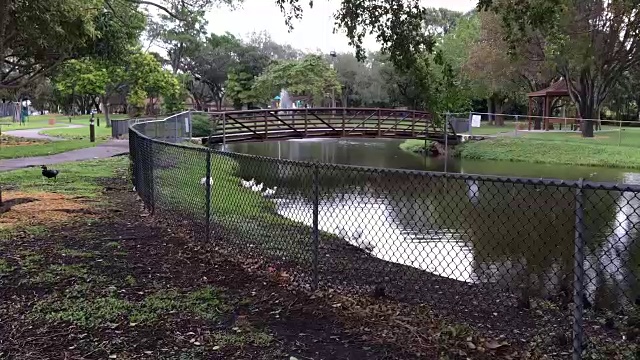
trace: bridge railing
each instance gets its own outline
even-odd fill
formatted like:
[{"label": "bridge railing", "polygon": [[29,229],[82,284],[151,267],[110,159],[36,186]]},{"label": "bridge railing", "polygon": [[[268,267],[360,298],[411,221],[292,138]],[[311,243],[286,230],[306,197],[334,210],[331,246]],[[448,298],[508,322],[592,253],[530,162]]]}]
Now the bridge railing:
[{"label": "bridge railing", "polygon": [[365,108],[299,108],[295,109],[268,109],[235,111],[209,114],[212,122],[210,142],[219,143],[242,141],[260,141],[270,139],[299,138],[314,137],[376,137],[399,138],[419,138],[442,139],[445,135],[455,139],[455,132],[452,126],[441,119],[434,119],[431,113],[421,111],[393,109]]}]

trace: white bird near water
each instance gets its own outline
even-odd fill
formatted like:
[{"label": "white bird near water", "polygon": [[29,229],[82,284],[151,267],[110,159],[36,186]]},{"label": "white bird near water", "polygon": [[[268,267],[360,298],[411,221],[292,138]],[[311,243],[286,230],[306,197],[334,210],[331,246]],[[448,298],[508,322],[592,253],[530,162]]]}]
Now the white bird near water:
[{"label": "white bird near water", "polygon": [[277,189],[277,186],[274,186],[274,187],[270,189],[271,188],[266,188],[264,192],[263,191],[263,196],[267,197],[272,196],[274,195]]},{"label": "white bird near water", "polygon": [[246,188],[250,188],[255,185],[255,179],[252,178],[250,181],[247,181],[243,179],[240,179],[241,183],[242,186]]},{"label": "white bird near water", "polygon": [[[201,178],[200,183],[202,185],[206,185],[207,181],[207,179],[208,178],[205,177]],[[212,185],[213,185],[213,181],[211,177],[209,177],[209,184]]]},{"label": "white bird near water", "polygon": [[263,183],[259,183],[261,184],[251,186],[251,190],[255,192],[260,192],[262,189],[264,184]]}]

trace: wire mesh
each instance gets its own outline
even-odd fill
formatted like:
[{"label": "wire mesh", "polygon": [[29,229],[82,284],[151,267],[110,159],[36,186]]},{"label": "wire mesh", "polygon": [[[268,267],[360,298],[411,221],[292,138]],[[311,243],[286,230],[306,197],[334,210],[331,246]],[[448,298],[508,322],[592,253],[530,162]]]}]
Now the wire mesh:
[{"label": "wire mesh", "polygon": [[499,324],[523,323],[523,309],[552,305],[530,319],[514,337],[529,336],[552,329],[559,334],[569,334],[573,323],[574,344],[560,341],[554,345],[581,357],[584,334],[583,309],[600,309],[623,313],[636,306],[640,298],[640,187],[592,182],[495,177],[372,168],[276,159],[198,147],[185,143],[191,133],[190,114],[183,113],[163,121],[134,124],[130,131],[133,184],[146,206],[179,224],[193,224],[201,235],[206,228],[207,237],[246,257],[262,259],[273,266],[286,267],[298,285],[311,288],[326,287],[429,303],[434,311],[469,321],[491,334]]}]

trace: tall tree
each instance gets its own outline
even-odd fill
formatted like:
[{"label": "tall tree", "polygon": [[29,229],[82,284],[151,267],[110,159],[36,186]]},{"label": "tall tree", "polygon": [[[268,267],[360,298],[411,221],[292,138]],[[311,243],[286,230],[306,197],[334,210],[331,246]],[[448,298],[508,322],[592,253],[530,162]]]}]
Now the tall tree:
[{"label": "tall tree", "polygon": [[237,61],[230,69],[225,85],[227,97],[237,109],[245,105],[249,106],[258,101],[258,99],[253,89],[256,77],[263,73],[272,60],[264,51],[257,47],[252,45],[247,45],[239,47],[236,53]]},{"label": "tall tree", "polygon": [[321,102],[324,97],[334,89],[338,95],[340,92],[340,84],[337,79],[337,74],[321,56],[317,55],[308,55],[300,60],[296,60],[280,61],[270,65],[262,75],[255,80],[254,89],[256,96],[260,101],[269,102],[281,89],[285,89],[293,95],[303,96],[308,96],[314,104]]},{"label": "tall tree", "polygon": [[217,109],[220,111],[225,93],[225,89],[224,85],[227,80],[227,74],[237,62],[237,55],[238,51],[241,46],[240,40],[229,34],[222,35],[210,34],[203,45],[185,60],[184,69],[190,73],[194,79],[208,86],[210,92],[216,104]]},{"label": "tall tree", "polygon": [[292,60],[301,58],[304,54],[299,50],[294,48],[290,45],[286,44],[280,44],[273,40],[269,33],[265,31],[260,32],[254,32],[249,36],[248,45],[253,47],[259,51],[263,55],[274,60]]},{"label": "tall tree", "polygon": [[184,62],[186,58],[195,54],[199,49],[206,32],[206,27],[207,23],[204,10],[196,10],[192,11],[189,7],[177,4],[172,7],[172,15],[165,13],[161,13],[159,21],[152,21],[148,29],[148,37],[160,43],[160,46],[166,51],[168,58],[168,62],[174,74],[184,70]]},{"label": "tall tree", "polygon": [[[544,42],[544,51],[546,58],[556,66],[558,72],[565,80],[572,100],[576,105],[579,116],[584,119],[591,119],[599,117],[601,108],[611,91],[619,82],[626,72],[640,63],[640,17],[638,13],[639,5],[637,1],[620,0],[542,0],[535,1],[505,0],[481,0],[479,6],[489,8],[500,15],[512,50],[516,50],[518,45],[524,42],[531,43],[534,37],[540,37]],[[584,137],[593,137],[594,121],[586,120],[581,128]]]}]

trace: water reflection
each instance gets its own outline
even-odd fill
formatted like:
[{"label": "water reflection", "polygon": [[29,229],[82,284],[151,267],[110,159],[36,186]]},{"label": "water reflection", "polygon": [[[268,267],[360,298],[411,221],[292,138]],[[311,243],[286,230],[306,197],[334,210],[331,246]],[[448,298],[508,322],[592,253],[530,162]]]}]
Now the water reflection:
[{"label": "water reflection", "polygon": [[[462,180],[328,168],[320,174],[319,230],[332,233],[384,260],[412,266],[439,275],[467,282],[489,282],[512,288],[527,287],[531,293],[551,297],[570,292],[573,273],[575,194],[570,188],[471,180]],[[638,224],[640,220],[640,198],[632,192],[585,191],[585,225],[587,288],[587,299],[602,306],[616,306],[639,295],[640,251]],[[398,142],[371,140],[317,140],[254,144],[233,144],[233,150],[277,157],[278,153],[291,159],[383,167],[440,169],[439,160],[427,159],[398,151]],[[290,164],[262,164],[264,171],[254,164],[240,164],[240,174],[248,179],[254,174],[270,174],[263,181],[270,186],[279,185],[279,193],[276,199],[277,211],[284,216],[308,225],[312,225],[312,205],[308,198],[312,175],[307,169]],[[640,174],[606,170],[597,170],[598,176],[612,176],[603,180],[619,180],[626,183],[640,184]],[[505,171],[503,164],[490,166],[465,163],[464,170]],[[561,174],[579,175],[583,171],[594,174],[593,168],[562,167],[556,177],[567,178]],[[449,168],[462,172],[462,166],[449,164]],[[519,175],[518,168],[512,166],[513,175]],[[526,163],[528,172],[534,166]],[[546,174],[552,168],[545,166]]]},{"label": "water reflection", "polygon": [[[636,274],[633,274],[632,249],[639,247],[633,243],[637,241],[638,225],[640,221],[640,200],[635,192],[621,192],[615,207],[615,218],[604,232],[608,234],[602,244],[589,252],[585,261],[586,276],[591,280],[586,287],[588,298],[591,302],[603,303],[607,306],[621,305],[617,302],[626,299],[624,295],[632,290],[633,282],[637,281]],[[640,175],[628,173],[625,176],[625,183],[632,184],[640,184]]]}]

